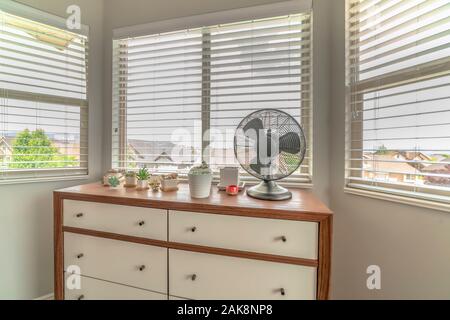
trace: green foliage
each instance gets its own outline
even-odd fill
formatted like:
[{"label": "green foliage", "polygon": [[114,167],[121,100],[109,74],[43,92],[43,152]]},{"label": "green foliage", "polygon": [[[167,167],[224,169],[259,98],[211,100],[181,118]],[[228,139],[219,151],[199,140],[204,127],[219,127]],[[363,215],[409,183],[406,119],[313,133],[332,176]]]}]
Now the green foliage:
[{"label": "green foliage", "polygon": [[110,176],[108,180],[109,183],[111,187],[116,187],[120,185],[120,180],[116,177],[118,176]]},{"label": "green foliage", "polygon": [[8,168],[27,169],[50,168],[58,168],[76,166],[78,165],[77,157],[64,155],[59,152],[57,148],[53,146],[51,141],[42,129],[31,131],[26,129],[18,134],[12,144],[12,162]]},{"label": "green foliage", "polygon": [[129,171],[127,172],[126,172],[125,176],[128,177],[136,177],[136,173],[133,171]]},{"label": "green foliage", "polygon": [[143,168],[141,168],[138,172],[136,176],[137,176],[138,180],[142,181],[144,180],[148,180],[150,176],[150,174],[147,168],[145,167]]},{"label": "green foliage", "polygon": [[388,154],[388,151],[386,146],[385,145],[381,145],[377,150],[375,154],[378,155],[384,155]]}]

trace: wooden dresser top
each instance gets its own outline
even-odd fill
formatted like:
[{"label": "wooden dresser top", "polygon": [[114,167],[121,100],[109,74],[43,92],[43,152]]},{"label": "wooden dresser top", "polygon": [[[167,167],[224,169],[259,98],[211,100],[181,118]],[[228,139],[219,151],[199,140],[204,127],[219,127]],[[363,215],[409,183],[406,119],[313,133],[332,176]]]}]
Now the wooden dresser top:
[{"label": "wooden dresser top", "polygon": [[190,197],[188,184],[180,184],[179,192],[163,192],[139,191],[132,189],[121,188],[114,190],[104,186],[100,183],[94,183],[67,188],[55,191],[55,195],[63,199],[109,203],[124,205],[167,209],[172,210],[192,211],[233,215],[247,216],[293,220],[321,221],[333,214],[310,190],[296,189],[290,189],[293,195],[291,200],[274,202],[254,199],[246,195],[245,191],[236,196],[229,196],[224,192],[219,192],[215,186],[212,187],[211,197],[204,199],[194,199]]}]

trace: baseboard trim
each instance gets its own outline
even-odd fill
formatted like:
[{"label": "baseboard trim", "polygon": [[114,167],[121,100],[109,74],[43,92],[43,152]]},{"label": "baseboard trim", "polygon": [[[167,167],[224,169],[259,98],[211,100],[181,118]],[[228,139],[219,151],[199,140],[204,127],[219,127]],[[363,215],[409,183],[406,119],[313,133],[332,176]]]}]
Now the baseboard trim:
[{"label": "baseboard trim", "polygon": [[52,293],[45,295],[37,298],[33,300],[54,300],[54,294]]}]

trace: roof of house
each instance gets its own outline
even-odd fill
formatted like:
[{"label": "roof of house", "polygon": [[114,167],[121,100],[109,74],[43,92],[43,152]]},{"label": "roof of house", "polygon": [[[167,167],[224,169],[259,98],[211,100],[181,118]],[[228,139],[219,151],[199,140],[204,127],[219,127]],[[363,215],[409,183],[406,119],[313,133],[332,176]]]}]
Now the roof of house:
[{"label": "roof of house", "polygon": [[437,164],[433,164],[426,167],[427,168],[422,169],[423,172],[434,173],[446,173],[450,174],[450,163],[448,162],[444,162]]},{"label": "roof of house", "polygon": [[388,172],[408,174],[413,174],[417,173],[417,169],[408,163],[404,161],[400,160],[396,160],[395,154],[378,154],[366,155],[364,161],[366,169],[370,168],[370,169],[382,172]]}]

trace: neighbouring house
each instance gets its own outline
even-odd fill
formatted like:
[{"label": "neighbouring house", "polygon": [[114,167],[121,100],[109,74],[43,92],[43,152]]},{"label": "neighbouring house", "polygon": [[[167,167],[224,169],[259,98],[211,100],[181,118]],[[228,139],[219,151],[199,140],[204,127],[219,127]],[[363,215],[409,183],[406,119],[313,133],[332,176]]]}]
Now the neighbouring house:
[{"label": "neighbouring house", "polygon": [[424,177],[425,184],[445,186],[450,186],[450,162],[447,157],[445,160],[440,163],[430,165],[421,171],[427,174],[431,174]]},{"label": "neighbouring house", "polygon": [[367,179],[390,182],[416,183],[418,184],[423,183],[423,177],[418,174],[426,167],[425,164],[419,162],[432,160],[429,156],[419,152],[408,152],[388,151],[390,152],[374,153],[368,153],[364,154],[364,166],[363,177]]},{"label": "neighbouring house", "polygon": [[178,146],[171,142],[163,141],[148,141],[136,139],[128,139],[128,162],[132,163],[134,167],[143,167],[145,166],[150,169],[154,169],[158,168],[161,171],[174,171],[185,170],[191,167],[195,163],[195,159],[199,156],[193,147],[186,146]]}]

